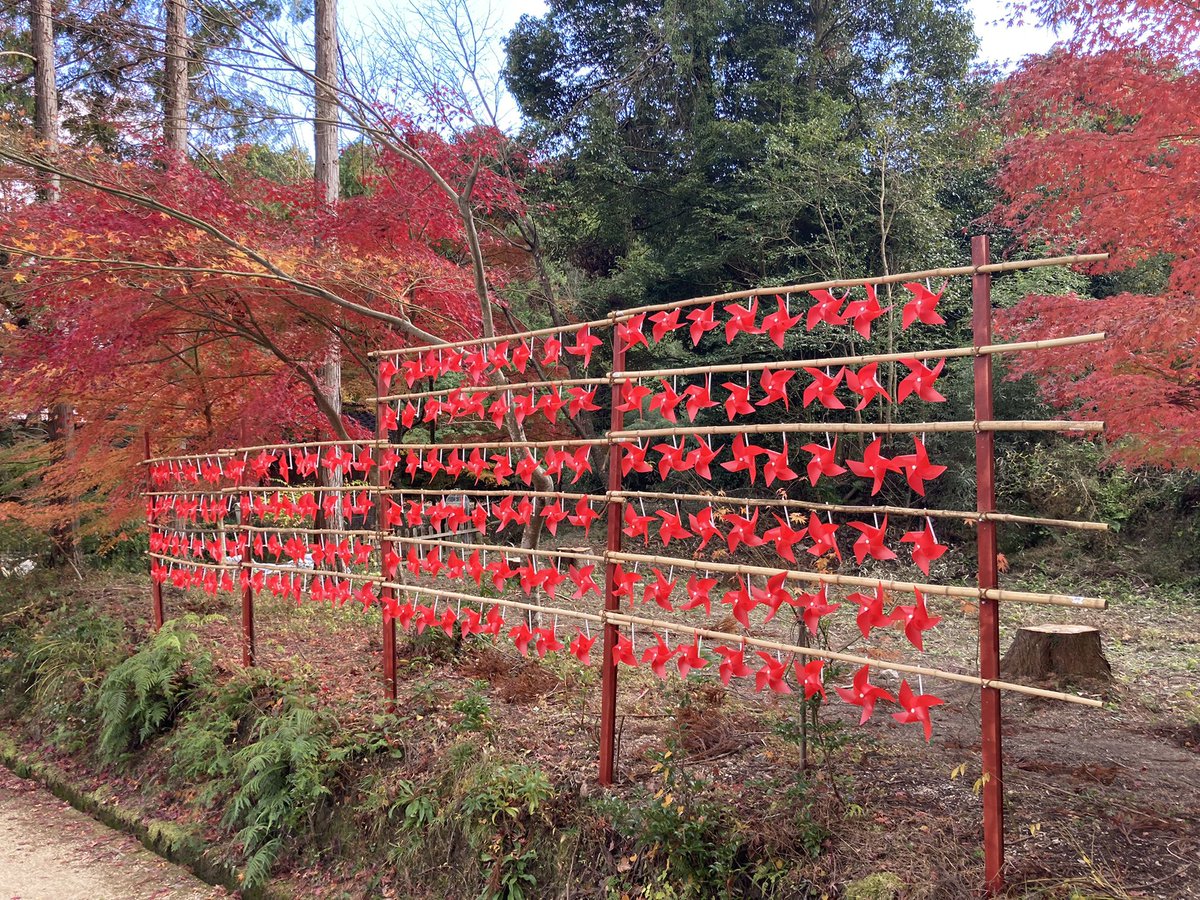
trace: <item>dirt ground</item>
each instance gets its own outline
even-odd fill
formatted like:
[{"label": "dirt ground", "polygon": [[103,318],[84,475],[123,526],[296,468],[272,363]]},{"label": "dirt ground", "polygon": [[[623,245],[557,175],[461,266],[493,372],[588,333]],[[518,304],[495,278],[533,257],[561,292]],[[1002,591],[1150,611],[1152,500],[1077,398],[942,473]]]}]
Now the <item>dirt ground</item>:
[{"label": "dirt ground", "polygon": [[131,837],[107,827],[69,806],[32,781],[26,781],[0,766],[0,898],[7,900],[207,900],[229,896],[224,890],[206,885],[179,867],[166,862]]}]

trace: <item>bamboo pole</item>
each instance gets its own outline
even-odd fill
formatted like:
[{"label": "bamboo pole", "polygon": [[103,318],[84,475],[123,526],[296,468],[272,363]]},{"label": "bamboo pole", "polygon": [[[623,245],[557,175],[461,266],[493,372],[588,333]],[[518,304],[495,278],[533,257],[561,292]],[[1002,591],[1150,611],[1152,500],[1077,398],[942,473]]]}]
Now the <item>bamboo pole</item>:
[{"label": "bamboo pole", "polygon": [[918,590],[929,596],[970,598],[1096,609],[1107,609],[1107,603],[1104,599],[1056,594],[995,589],[984,589],[925,583],[904,582],[895,580],[772,568],[768,567],[701,561],[662,556],[618,552],[608,554],[610,559],[709,572],[771,577],[785,573],[788,579],[813,583],[873,588],[880,584],[886,590],[898,592],[911,592]]},{"label": "bamboo pole", "polygon": [[1062,338],[989,345],[874,354],[865,354],[817,358],[687,367],[668,369],[613,372],[612,379],[616,382],[626,382],[645,378],[750,372],[770,370],[812,368],[914,360],[943,359],[1047,349],[1098,342],[1106,340],[1106,333],[1101,332]]},{"label": "bamboo pole", "polygon": [[363,536],[378,537],[379,532],[375,530],[327,529],[308,528],[303,526],[281,526],[275,527],[253,526],[245,526],[241,529],[253,533],[262,533],[266,534],[275,533],[279,534],[286,533],[300,533],[314,535],[339,535],[355,537]]},{"label": "bamboo pole", "polygon": [[484,448],[505,449],[583,446],[594,446],[607,444],[609,439],[601,437],[588,439],[571,439],[536,441],[470,441],[445,443],[439,442],[384,444],[397,450],[418,449],[443,449],[447,450]]},{"label": "bamboo pole", "polygon": [[820,289],[850,288],[859,286],[892,284],[929,278],[948,278],[961,275],[970,275],[1024,270],[1050,266],[1061,266],[1103,261],[1109,257],[1108,253],[1098,253],[1015,261],[977,266],[948,267],[864,278],[828,280],[781,286],[765,287],[691,298],[684,300],[633,308],[612,314],[616,322],[625,321],[639,314],[682,308],[708,303],[736,300],[772,294],[802,293]]},{"label": "bamboo pole", "polygon": [[835,423],[803,422],[760,424],[747,424],[701,427],[643,429],[609,432],[608,439],[615,441],[655,437],[715,435],[722,434],[838,433],[861,434],[897,434],[931,432],[1010,432],[1043,431],[1089,433],[1102,432],[1105,424],[1100,421],[1060,420],[991,420],[979,421],[963,420],[957,421],[903,423]]},{"label": "bamboo pole", "polygon": [[1009,682],[984,679],[977,676],[854,655],[841,652],[779,642],[626,614],[607,612],[605,621],[672,631],[737,644],[751,645],[765,649],[896,671],[901,673],[925,676],[974,685],[997,688],[1042,698],[1060,700],[1090,707],[1103,707],[1101,700]]},{"label": "bamboo pole", "polygon": [[247,446],[248,447],[225,448],[220,451],[223,455],[232,455],[267,450],[280,450],[333,447],[338,446],[372,446],[381,443],[376,439],[355,440],[334,440],[288,443],[281,443]]},{"label": "bamboo pole", "polygon": [[592,378],[574,378],[501,384],[467,385],[454,385],[432,390],[364,398],[364,402],[385,402],[426,398],[446,394],[459,389],[465,394],[472,393],[502,393],[506,392],[519,393],[527,389],[539,388],[602,385],[610,384],[609,376]]},{"label": "bamboo pole", "polygon": [[313,485],[248,485],[236,486],[222,489],[221,493],[299,493],[326,493],[330,492],[353,493],[365,492],[376,493],[367,482],[347,482],[340,487]]},{"label": "bamboo pole", "polygon": [[723,495],[689,494],[677,494],[662,492],[623,491],[616,495],[624,499],[648,499],[705,502],[715,505],[724,504],[740,507],[747,505],[755,507],[795,508],[826,512],[836,512],[858,514],[883,514],[907,516],[961,519],[967,521],[995,521],[1093,531],[1109,531],[1107,523],[1055,519],[998,513],[981,513],[976,511],[917,508],[882,505],[842,505],[790,499],[762,498],[742,498]]},{"label": "bamboo pole", "polygon": [[224,457],[229,455],[231,451],[222,449],[202,453],[172,456],[162,456],[149,458],[139,461],[139,465],[143,466],[166,462],[179,462],[193,460],[205,460]]},{"label": "bamboo pole", "polygon": [[193,561],[182,557],[173,557],[168,555],[155,553],[150,553],[147,555],[151,558],[174,563],[182,566],[211,569],[221,571],[225,571],[234,567],[230,564],[222,564],[205,562],[198,560]]},{"label": "bamboo pole", "polygon": [[422,353],[432,350],[452,350],[475,346],[489,345],[505,341],[513,341],[557,334],[569,334],[589,328],[598,328],[611,327],[612,323],[610,317],[586,322],[544,328],[490,337],[482,337],[454,342],[370,351],[367,358],[379,358]]},{"label": "bamboo pole", "polygon": [[[468,490],[451,488],[441,489],[418,489],[390,488],[376,492],[386,496],[402,496],[410,494],[421,496],[448,496],[453,495],[493,497],[514,496],[514,490]],[[603,501],[608,499],[606,494],[577,493],[557,491],[539,491],[530,490],[518,492],[521,497],[535,498],[582,499]]]},{"label": "bamboo pole", "polygon": [[396,538],[397,542],[417,545],[438,547],[461,548],[501,553],[506,555],[510,554],[546,558],[556,558],[569,557],[602,563],[606,560],[603,555],[584,553],[577,553],[558,550],[547,550],[513,547],[501,545],[481,544],[442,540],[430,538],[409,538],[401,536]]},{"label": "bamboo pole", "polygon": [[398,591],[428,595],[450,599],[455,599],[502,607],[519,609],[534,612],[540,612],[598,623],[602,621],[603,616],[569,609],[482,596],[419,586],[408,585],[400,582],[385,582],[383,586],[392,588]]},{"label": "bamboo pole", "polygon": [[228,488],[211,488],[206,490],[151,491],[141,492],[139,496],[146,497],[193,497],[210,496],[227,493]]},{"label": "bamboo pole", "polygon": [[381,574],[366,574],[292,566],[279,563],[271,563],[259,560],[251,563],[252,570],[305,575],[314,578],[323,578],[335,580],[349,580],[379,582],[383,579]]}]

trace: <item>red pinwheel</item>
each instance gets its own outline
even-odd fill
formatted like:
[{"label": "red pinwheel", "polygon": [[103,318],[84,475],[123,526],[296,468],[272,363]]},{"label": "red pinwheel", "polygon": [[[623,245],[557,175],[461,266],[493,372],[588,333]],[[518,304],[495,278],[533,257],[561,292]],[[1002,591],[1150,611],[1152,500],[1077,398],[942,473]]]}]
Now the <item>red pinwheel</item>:
[{"label": "red pinwheel", "polygon": [[482,627],[481,614],[476,610],[469,608],[462,609],[462,617],[460,620],[460,634],[465,638],[482,632]]},{"label": "red pinwheel", "polygon": [[862,708],[862,713],[859,725],[863,724],[870,719],[877,701],[881,699],[894,702],[896,698],[887,691],[875,685],[869,683],[869,665],[864,665],[855,674],[852,688],[836,687],[838,694],[848,703]]},{"label": "red pinwheel", "polygon": [[711,614],[711,599],[710,592],[718,583],[716,578],[700,578],[693,576],[688,579],[686,587],[688,602],[682,606],[680,610],[687,611],[703,605],[706,615]]},{"label": "red pinwheel", "polygon": [[832,326],[846,325],[846,320],[839,311],[848,294],[840,298],[835,298],[829,290],[818,289],[810,292],[817,302],[807,311],[806,325],[807,331],[812,331],[818,323],[825,322]]},{"label": "red pinwheel", "polygon": [[866,447],[862,461],[847,459],[847,464],[853,473],[861,477],[871,479],[873,483],[871,493],[872,497],[878,493],[888,472],[895,472],[900,471],[900,467],[891,459],[882,456],[880,451],[882,438],[876,438]]},{"label": "red pinwheel", "polygon": [[631,606],[635,600],[634,589],[635,583],[641,581],[643,576],[636,571],[627,572],[618,565],[613,575],[614,588],[613,593],[615,597],[629,596]]},{"label": "red pinwheel", "polygon": [[730,392],[724,403],[728,419],[731,422],[736,416],[749,414],[755,412],[755,406],[749,402],[749,386],[726,381],[721,386]]},{"label": "red pinwheel", "polygon": [[655,342],[660,342],[666,334],[684,326],[680,321],[681,311],[678,307],[669,311],[661,311],[654,314],[649,317],[654,324],[652,328],[652,335]]},{"label": "red pinwheel", "polygon": [[901,542],[912,544],[912,561],[928,576],[930,572],[930,564],[942,556],[949,547],[938,544],[928,519],[923,530],[907,532],[900,538]]},{"label": "red pinwheel", "polygon": [[545,525],[552,535],[556,535],[558,526],[561,522],[567,518],[567,513],[560,501],[555,500],[546,504],[540,512],[540,516],[545,520]]},{"label": "red pinwheel", "polygon": [[672,444],[662,443],[653,446],[653,450],[660,453],[658,468],[661,479],[665,481],[670,471],[686,471],[688,467],[685,457],[685,447],[682,443],[677,446]]},{"label": "red pinwheel", "polygon": [[598,411],[600,407],[594,401],[597,388],[588,389],[582,386],[571,386],[566,390],[571,399],[568,402],[568,416],[575,419],[583,411]]},{"label": "red pinwheel", "polygon": [[800,593],[800,599],[804,608],[802,615],[803,621],[811,634],[817,634],[820,619],[831,614],[840,608],[840,604],[830,604],[828,601],[827,586],[822,584],[816,594]]},{"label": "red pinwheel", "polygon": [[514,417],[518,425],[522,425],[527,418],[535,413],[538,405],[538,399],[531,390],[530,395],[518,395],[514,397],[513,404]]},{"label": "red pinwheel", "polygon": [[713,538],[724,540],[724,535],[715,525],[713,521],[713,511],[711,506],[703,508],[698,514],[688,514],[689,527],[696,535],[702,539],[698,549],[703,549],[709,540]]},{"label": "red pinwheel", "polygon": [[899,695],[899,704],[903,707],[903,711],[892,713],[892,717],[899,723],[904,724],[918,722],[922,724],[927,742],[931,741],[932,725],[929,711],[931,706],[943,705],[945,701],[931,694],[914,694],[906,680],[902,680]]},{"label": "red pinwheel", "polygon": [[503,617],[497,608],[493,607],[485,617],[486,625],[480,633],[489,635],[494,639],[498,636],[505,622]]},{"label": "red pinwheel", "polygon": [[654,582],[646,585],[643,591],[642,604],[652,601],[666,611],[674,611],[674,607],[670,601],[670,597],[676,585],[676,581],[669,581],[658,568],[654,566],[651,570],[654,576]]},{"label": "red pinwheel", "polygon": [[508,452],[489,455],[492,462],[492,474],[495,479],[502,482],[515,472]]},{"label": "red pinwheel", "polygon": [[797,530],[791,529],[788,519],[775,515],[778,526],[763,533],[764,541],[774,542],[776,551],[779,556],[792,562],[796,561],[793,549],[793,545],[801,541],[807,533],[807,527]]},{"label": "red pinwheel", "polygon": [[902,331],[908,329],[916,320],[928,325],[940,325],[945,324],[945,320],[936,312],[936,306],[943,292],[934,294],[925,285],[915,282],[903,284],[905,288],[913,295],[913,299],[906,303],[902,312]]},{"label": "red pinwheel", "polygon": [[659,529],[659,539],[668,547],[672,539],[684,540],[695,536],[683,526],[679,515],[671,513],[665,510],[659,510],[656,514],[664,520]]},{"label": "red pinwheel", "polygon": [[536,406],[536,410],[541,411],[549,423],[554,423],[560,411],[566,404],[556,388],[552,387],[544,394],[540,398]]},{"label": "red pinwheel", "polygon": [[724,684],[728,685],[732,677],[748,677],[752,671],[744,662],[744,649],[740,648],[736,649],[723,646],[714,647],[716,653],[724,657],[718,668],[719,676]]},{"label": "red pinwheel", "polygon": [[683,396],[685,400],[685,406],[690,422],[694,422],[696,417],[701,410],[714,407],[718,405],[711,397],[709,388],[705,385],[693,384],[684,389]]},{"label": "red pinwheel", "polygon": [[382,386],[385,392],[389,389],[394,376],[400,372],[399,368],[392,357],[387,357],[379,364],[378,371]]},{"label": "red pinwheel", "polygon": [[784,587],[787,581],[787,572],[781,572],[769,577],[764,589],[754,589],[750,592],[757,604],[766,605],[770,610],[763,620],[764,624],[769,623],[777,614],[780,608],[785,604],[795,606],[795,599]]},{"label": "red pinwheel", "polygon": [[658,410],[664,418],[673,423],[677,422],[676,408],[683,399],[683,395],[677,394],[671,384],[664,379],[659,379],[663,386],[663,391],[650,397],[649,408],[651,412]]},{"label": "red pinwheel", "polygon": [[929,459],[925,445],[920,439],[914,436],[914,453],[894,457],[892,463],[902,468],[909,486],[921,496],[925,496],[924,482],[936,478],[946,471],[946,466],[932,464]]},{"label": "red pinwheel", "polygon": [[811,484],[815,486],[822,475],[832,477],[845,473],[847,469],[836,463],[837,443],[836,438],[832,445],[828,447],[813,443],[808,444],[801,448],[805,452],[811,454],[813,458],[807,464],[806,471]]},{"label": "red pinwheel", "polygon": [[536,636],[535,646],[537,654],[539,658],[544,658],[548,652],[556,652],[563,649],[563,645],[557,640],[554,627],[544,627],[533,629]]},{"label": "red pinwheel", "polygon": [[516,475],[527,485],[531,485],[532,481],[532,476],[538,467],[538,463],[527,450],[524,457],[518,461],[516,468]]},{"label": "red pinwheel", "polygon": [[252,476],[256,480],[265,478],[269,474],[270,468],[277,458],[275,454],[270,453],[269,451],[263,450],[250,460],[250,468]]},{"label": "red pinwheel", "polygon": [[515,369],[522,374],[526,371],[527,365],[532,356],[532,351],[529,345],[522,343],[518,343],[511,353],[511,361]]},{"label": "red pinwheel", "polygon": [[860,531],[861,535],[855,541],[853,548],[857,562],[861,564],[868,555],[877,560],[883,561],[897,559],[896,554],[885,545],[884,540],[888,522],[886,514],[881,526],[875,527],[859,521],[849,522],[849,526]]},{"label": "red pinwheel", "polygon": [[619,634],[613,649],[613,662],[614,666],[621,663],[631,667],[637,667],[638,662],[632,642],[623,635]]},{"label": "red pinwheel", "polygon": [[643,402],[653,393],[650,388],[635,381],[625,381],[622,386],[620,392],[620,402],[617,407],[620,412],[635,412],[641,415]]},{"label": "red pinwheel", "polygon": [[481,561],[481,555],[479,550],[475,550],[467,561],[466,568],[467,573],[477,585],[482,585],[482,577],[485,570]]},{"label": "red pinwheel", "polygon": [[761,466],[765,484],[769,486],[775,480],[782,482],[797,479],[797,473],[790,468],[786,442],[786,437],[782,451],[763,450],[768,460]]},{"label": "red pinwheel", "polygon": [[751,590],[748,580],[746,584],[740,584],[736,590],[726,592],[721,601],[724,605],[731,605],[731,615],[746,629],[750,629],[749,614],[758,605],[757,592]]},{"label": "red pinwheel", "polygon": [[743,544],[747,547],[756,547],[765,544],[764,539],[756,534],[756,530],[760,511],[756,509],[752,517],[747,518],[731,513],[725,513],[721,518],[732,526],[726,537],[729,553],[735,553],[739,545]]},{"label": "red pinwheel", "polygon": [[582,445],[564,458],[565,463],[572,471],[575,474],[571,481],[572,484],[577,483],[584,473],[592,471],[590,460],[591,447],[587,445]]},{"label": "red pinwheel", "polygon": [[760,376],[760,385],[766,395],[756,402],[755,406],[762,407],[778,401],[782,401],[785,409],[790,409],[787,388],[788,383],[795,374],[795,370],[787,369],[779,370],[763,370]]},{"label": "red pinwheel", "polygon": [[854,328],[864,339],[869,340],[871,336],[871,323],[892,309],[892,307],[880,308],[877,297],[875,286],[871,284],[865,285],[866,299],[857,301],[851,301],[842,312],[843,317],[848,320],[853,318]]},{"label": "red pinwheel", "polygon": [[599,513],[592,509],[587,498],[579,498],[576,504],[573,514],[568,517],[568,522],[572,525],[584,528],[586,536],[589,533],[591,524],[599,517]]},{"label": "red pinwheel", "polygon": [[622,475],[626,477],[633,471],[644,473],[653,471],[653,467],[644,459],[650,447],[643,448],[638,442],[628,442],[623,444],[623,455],[621,459],[621,467]]},{"label": "red pinwheel", "polygon": [[923,651],[923,633],[935,627],[942,619],[938,616],[930,616],[927,610],[924,596],[920,590],[914,589],[915,601],[912,606],[897,606],[892,615],[895,621],[904,623],[904,632],[907,639],[919,650]]},{"label": "red pinwheel", "polygon": [[522,623],[511,628],[508,633],[509,638],[512,640],[518,651],[522,656],[528,656],[528,645],[534,637],[533,633],[526,623]]},{"label": "red pinwheel", "polygon": [[710,465],[723,449],[723,445],[714,450],[705,439],[697,436],[698,447],[689,453],[684,460],[683,470],[690,469],[694,471],[696,475],[710,481],[712,477]]},{"label": "red pinwheel", "polygon": [[629,349],[640,344],[649,348],[649,344],[643,332],[646,316],[645,312],[634,316],[625,322],[616,325],[617,338]]},{"label": "red pinwheel", "polygon": [[836,390],[846,373],[846,367],[840,368],[836,375],[832,376],[822,370],[810,367],[805,367],[805,372],[809,374],[813,379],[812,383],[805,388],[803,396],[803,404],[806,409],[814,399],[820,401],[825,408],[834,409],[845,409],[844,405],[836,395]]},{"label": "red pinwheel", "polygon": [[689,327],[689,333],[694,346],[698,346],[701,339],[704,334],[719,327],[715,319],[715,307],[713,303],[705,307],[695,308],[684,317],[692,323]]},{"label": "red pinwheel", "polygon": [[760,692],[765,688],[769,686],[773,692],[781,694],[791,694],[792,690],[786,681],[788,664],[782,660],[777,660],[767,653],[762,651],[757,651],[757,655],[764,661],[763,666],[756,672],[755,677],[756,692]]},{"label": "red pinwheel", "polygon": [[576,635],[569,644],[568,651],[578,659],[584,665],[590,665],[590,650],[596,641],[596,637],[588,637],[582,631],[578,631]]},{"label": "red pinwheel", "polygon": [[807,549],[809,553],[819,557],[832,550],[840,563],[842,557],[834,535],[839,527],[831,521],[827,523],[820,521],[815,512],[810,514],[808,529],[808,536],[815,543]]},{"label": "red pinwheel", "polygon": [[649,525],[654,521],[654,517],[650,515],[638,515],[631,504],[627,503],[624,506],[623,519],[624,525],[621,533],[631,538],[641,537],[644,543],[649,544]]},{"label": "red pinwheel", "polygon": [[887,598],[881,583],[877,585],[874,595],[870,596],[862,593],[854,593],[847,596],[848,600],[859,604],[859,610],[856,617],[857,624],[864,638],[869,638],[872,629],[886,627],[898,620],[895,614],[885,614],[884,607]]},{"label": "red pinwheel", "polygon": [[567,348],[567,353],[573,355],[581,357],[581,363],[584,370],[588,367],[593,350],[602,345],[601,339],[592,334],[589,328],[584,328],[578,332],[574,344]]},{"label": "red pinwheel", "polygon": [[762,332],[756,324],[758,305],[758,297],[753,297],[749,305],[744,307],[733,304],[726,305],[723,310],[730,316],[725,325],[725,333],[727,344],[731,344],[739,332],[754,335]]},{"label": "red pinwheel", "polygon": [[568,569],[569,577],[576,586],[576,590],[572,595],[572,599],[583,600],[589,592],[599,596],[603,595],[593,576],[595,565],[588,565],[580,568],[570,565]]},{"label": "red pinwheel", "polygon": [[667,678],[666,666],[675,655],[677,651],[666,644],[661,634],[655,633],[656,645],[648,648],[643,653],[641,659],[643,664],[649,663],[651,670],[658,678],[663,679]]},{"label": "red pinwheel", "polygon": [[886,401],[891,402],[891,397],[878,381],[877,376],[878,363],[870,363],[859,369],[857,373],[846,368],[846,383],[851,390],[863,398],[855,409],[861,411],[876,397],[882,396]]},{"label": "red pinwheel", "polygon": [[561,356],[563,343],[561,338],[553,336],[548,336],[543,341],[543,356],[540,361],[542,366],[550,366],[558,362]]},{"label": "red pinwheel", "polygon": [[698,639],[694,638],[692,643],[682,643],[675,649],[678,656],[676,663],[680,678],[686,678],[690,671],[702,668],[709,664],[708,660],[700,655]]},{"label": "red pinwheel", "polygon": [[750,483],[753,484],[757,474],[756,457],[765,453],[764,449],[752,444],[747,444],[743,436],[739,434],[735,436],[731,448],[731,452],[734,457],[732,461],[721,463],[721,467],[731,472],[748,471]]},{"label": "red pinwheel", "polygon": [[405,459],[405,472],[408,476],[410,480],[415,480],[421,469],[421,457],[415,450],[409,450]]},{"label": "red pinwheel", "polygon": [[940,359],[933,369],[929,369],[921,361],[913,359],[900,360],[904,365],[910,369],[910,373],[901,380],[897,388],[897,402],[903,402],[911,393],[926,402],[945,402],[945,397],[935,389],[935,384],[945,365],[945,359]]},{"label": "red pinwheel", "polygon": [[784,298],[777,295],[777,310],[764,318],[761,325],[761,330],[766,333],[776,345],[782,349],[786,332],[804,317],[802,315],[790,316]]},{"label": "red pinwheel", "polygon": [[823,702],[826,698],[823,683],[823,677],[824,659],[815,659],[803,665],[798,660],[793,663],[794,671],[797,679],[804,691],[804,699],[809,700],[819,693]]}]

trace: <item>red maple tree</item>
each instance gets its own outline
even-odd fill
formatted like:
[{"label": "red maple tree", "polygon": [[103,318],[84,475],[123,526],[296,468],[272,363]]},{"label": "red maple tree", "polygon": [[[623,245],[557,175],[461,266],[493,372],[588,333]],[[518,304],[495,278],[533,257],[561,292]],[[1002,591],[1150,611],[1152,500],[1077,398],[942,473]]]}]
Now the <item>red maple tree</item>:
[{"label": "red maple tree", "polygon": [[1152,262],[1167,272],[1157,293],[1123,293],[1097,300],[1075,296],[1030,296],[1001,317],[1001,327],[1009,336],[1022,339],[1098,330],[1108,331],[1108,341],[1062,353],[1025,354],[1015,361],[1012,373],[1037,375],[1047,400],[1082,417],[1105,418],[1116,459],[1131,464],[1200,467],[1200,258],[1195,237],[1200,224],[1200,59],[1194,36],[1200,33],[1200,10],[1171,0],[1109,0],[1096,4],[1074,1],[1026,6],[1045,23],[1072,29],[1072,38],[1046,55],[1027,59],[997,90],[1004,137],[997,183],[1003,197],[995,218],[1028,241],[1066,251],[1111,253],[1110,259],[1093,272],[1117,272]]}]

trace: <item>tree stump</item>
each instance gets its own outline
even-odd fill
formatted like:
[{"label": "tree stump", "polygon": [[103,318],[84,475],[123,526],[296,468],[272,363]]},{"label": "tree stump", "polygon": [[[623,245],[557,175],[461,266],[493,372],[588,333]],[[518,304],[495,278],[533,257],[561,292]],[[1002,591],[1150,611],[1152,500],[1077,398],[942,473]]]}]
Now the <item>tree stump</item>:
[{"label": "tree stump", "polygon": [[1111,677],[1111,667],[1102,652],[1099,629],[1090,626],[1046,624],[1021,627],[1000,664],[1003,676],[1036,679],[1084,678],[1108,681]]}]

